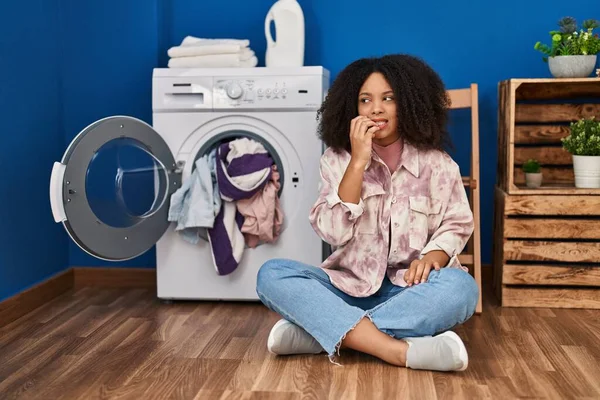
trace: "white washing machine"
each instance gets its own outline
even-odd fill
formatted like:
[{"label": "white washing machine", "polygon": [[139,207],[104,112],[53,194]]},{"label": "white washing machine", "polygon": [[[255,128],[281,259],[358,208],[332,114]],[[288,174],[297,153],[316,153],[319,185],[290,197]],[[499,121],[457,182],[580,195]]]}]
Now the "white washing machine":
[{"label": "white washing machine", "polygon": [[[61,161],[54,164],[50,186],[50,200],[55,221],[62,223],[75,243],[92,256],[109,261],[120,261],[134,258],[156,245],[157,263],[157,296],[162,299],[258,300],[255,290],[257,271],[264,262],[273,258],[290,258],[314,265],[321,264],[327,248],[314,232],[308,221],[308,213],[318,194],[319,162],[323,147],[317,136],[316,112],[329,89],[329,72],[320,66],[299,68],[155,69],[153,77],[153,126],[131,117],[115,116],[96,121],[80,132],[68,147]],[[209,152],[220,140],[247,137],[260,141],[270,153],[281,174],[280,204],[285,217],[278,241],[246,249],[236,271],[222,276],[216,273],[209,243],[202,238],[197,245],[186,242],[167,220],[171,196],[191,174],[196,160]]]}]

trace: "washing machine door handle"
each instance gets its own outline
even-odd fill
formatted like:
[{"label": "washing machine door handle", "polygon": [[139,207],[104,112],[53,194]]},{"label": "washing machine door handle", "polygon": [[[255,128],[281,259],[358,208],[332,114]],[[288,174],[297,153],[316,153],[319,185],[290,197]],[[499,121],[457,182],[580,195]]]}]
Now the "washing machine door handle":
[{"label": "washing machine door handle", "polygon": [[65,165],[59,162],[55,162],[51,173],[50,184],[50,201],[51,209],[55,222],[59,223],[64,221],[67,219],[65,209],[63,195],[63,181],[65,170]]},{"label": "washing machine door handle", "polygon": [[168,212],[171,196],[181,185],[181,174],[183,166],[176,163],[173,154],[164,139],[148,124],[136,118],[125,116],[114,116],[94,122],[80,132],[69,145],[60,162],[54,163],[50,180],[50,202],[54,219],[58,223],[62,223],[73,241],[87,253],[97,258],[109,261],[122,261],[137,257],[152,248],[169,227]]}]

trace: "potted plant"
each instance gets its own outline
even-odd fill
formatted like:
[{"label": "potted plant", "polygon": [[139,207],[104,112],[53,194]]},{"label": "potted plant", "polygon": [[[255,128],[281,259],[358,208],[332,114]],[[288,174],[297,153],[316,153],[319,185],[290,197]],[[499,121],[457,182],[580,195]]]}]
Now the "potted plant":
[{"label": "potted plant", "polygon": [[549,64],[549,68],[552,75],[557,78],[575,78],[588,77],[594,70],[597,59],[597,55],[600,51],[600,37],[592,31],[599,26],[599,21],[594,19],[585,20],[582,25],[582,29],[577,30],[577,24],[575,19],[571,17],[564,17],[558,23],[560,30],[549,31],[551,38],[551,45],[549,46],[538,41],[533,48],[544,54],[543,60]]},{"label": "potted plant", "polygon": [[529,159],[523,166],[523,170],[525,174],[526,186],[530,188],[536,188],[540,187],[542,183],[542,179],[541,166],[537,160]]},{"label": "potted plant", "polygon": [[563,148],[572,154],[575,179],[575,186],[579,188],[600,188],[600,121],[596,121],[594,117],[588,119],[584,118],[570,124],[570,135],[561,139]]}]

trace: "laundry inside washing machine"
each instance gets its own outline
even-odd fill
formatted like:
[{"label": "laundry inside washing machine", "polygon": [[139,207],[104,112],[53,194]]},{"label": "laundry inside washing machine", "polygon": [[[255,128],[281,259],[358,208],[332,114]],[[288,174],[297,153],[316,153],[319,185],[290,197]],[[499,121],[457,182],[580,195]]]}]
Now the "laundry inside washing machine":
[{"label": "laundry inside washing machine", "polygon": [[180,233],[182,239],[194,244],[204,240],[210,243],[216,270],[222,275],[229,274],[235,270],[246,250],[263,244],[276,242],[281,231],[284,217],[279,198],[282,191],[284,169],[278,155],[269,144],[258,136],[247,132],[228,132],[227,134],[217,135],[206,143],[197,153],[191,173],[182,183],[182,187],[171,196],[169,214],[169,221],[176,223],[175,230]]}]

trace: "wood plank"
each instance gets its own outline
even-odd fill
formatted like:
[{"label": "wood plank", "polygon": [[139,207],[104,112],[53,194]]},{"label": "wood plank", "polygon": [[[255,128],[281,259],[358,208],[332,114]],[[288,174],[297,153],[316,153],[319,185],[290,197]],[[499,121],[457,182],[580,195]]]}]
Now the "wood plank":
[{"label": "wood plank", "polygon": [[577,308],[600,309],[600,289],[594,288],[561,289],[557,288],[548,288],[505,286],[502,289],[502,307],[532,307],[555,308]]},{"label": "wood plank", "polygon": [[574,216],[581,215],[592,215],[596,216],[600,215],[600,196],[591,196],[563,195],[559,196],[537,195],[526,195],[522,196],[507,196],[505,199],[506,203],[505,208],[505,215],[548,215],[552,216],[565,215],[570,215]]},{"label": "wood plank", "polygon": [[50,301],[54,298],[73,288],[73,272],[69,269],[52,276],[46,280],[18,294],[0,302],[0,327],[4,326]]},{"label": "wood plank", "polygon": [[558,285],[573,286],[600,286],[600,267],[596,266],[566,266],[544,265],[521,265],[505,264],[503,267],[503,283],[506,285],[549,285],[554,286]]},{"label": "wood plank", "polygon": [[515,133],[514,144],[561,144],[561,138],[567,137],[570,133],[570,127],[565,125],[517,125],[515,128]]},{"label": "wood plank", "polygon": [[522,165],[530,159],[535,159],[543,165],[572,165],[572,155],[561,147],[551,147],[547,146],[539,147],[515,147],[514,152],[514,161],[515,165]]},{"label": "wood plank", "polygon": [[593,116],[600,117],[600,104],[516,104],[515,109],[515,123],[527,123],[538,122],[542,123],[561,122],[569,122],[578,120],[582,118],[588,118]]},{"label": "wood plank", "polygon": [[156,287],[156,270],[153,268],[121,268],[109,267],[105,268],[97,267],[73,267],[74,277],[74,287],[77,289],[87,286],[123,288],[149,288],[151,289]]},{"label": "wood plank", "polygon": [[514,185],[507,191],[511,195],[549,195],[554,196],[565,195],[574,195],[585,196],[589,195],[600,196],[600,189],[596,188],[578,188],[574,186],[574,183],[562,183],[552,183],[542,184],[542,186],[538,188],[529,188],[524,184],[518,185]]},{"label": "wood plank", "polygon": [[[442,373],[399,368],[356,351],[342,349],[338,360],[344,368],[332,366],[325,354],[279,357],[268,353],[266,343],[271,327],[280,317],[260,304],[220,306],[218,302],[178,302],[168,305],[160,304],[151,290],[87,288],[62,298],[72,300],[67,319],[57,315],[46,320],[47,334],[41,339],[21,327],[21,320],[7,328],[20,333],[1,347],[0,390],[4,398],[76,399],[110,398],[253,399],[314,398],[357,399],[442,399],[452,397],[465,398],[600,398],[600,383],[593,379],[599,371],[594,365],[599,356],[597,311],[502,308],[491,294],[487,284],[484,288],[484,314],[473,317],[453,330],[464,340],[469,354],[469,368],[462,373]],[[107,321],[87,336],[78,336],[97,320]],[[90,313],[88,307],[77,307],[83,294],[86,304],[93,304],[94,311]],[[45,317],[52,308],[48,305],[40,308],[36,315]],[[199,340],[203,343],[200,349],[194,346]]]},{"label": "wood plank", "polygon": [[591,354],[585,346],[561,346],[567,355],[576,366],[582,376],[586,378],[588,384],[600,388],[600,364],[596,358]]},{"label": "wood plank", "polygon": [[600,243],[594,242],[559,242],[516,240],[507,240],[504,245],[504,256],[506,260],[523,261],[539,261],[574,262],[592,263],[600,261]]},{"label": "wood plank", "polygon": [[[555,184],[553,183],[569,184],[569,186],[574,187],[574,172],[572,166],[552,166],[548,167],[542,166],[541,171],[543,175],[543,184]],[[515,168],[515,174],[514,181],[516,185],[525,185],[525,174],[522,168]]]},{"label": "wood plank", "polygon": [[516,110],[515,93],[518,87],[518,85],[511,83],[507,89],[507,101],[506,105],[507,111],[507,115],[504,120],[507,124],[508,131],[507,142],[507,151],[508,161],[507,165],[508,169],[507,174],[507,188],[510,188],[514,174],[514,146],[511,144],[514,143],[515,127],[515,116]]},{"label": "wood plank", "polygon": [[528,82],[522,82],[519,87],[516,93],[516,98],[518,101],[523,100],[542,100],[565,99],[569,99],[587,97],[592,97],[596,98],[600,97],[600,79],[594,78],[582,78],[582,80],[540,80]]},{"label": "wood plank", "polygon": [[460,263],[464,265],[473,265],[474,263],[474,258],[472,254],[460,254],[458,257]]},{"label": "wood plank", "polygon": [[498,84],[498,128],[497,132],[498,148],[497,178],[499,187],[505,190],[509,187],[508,175],[511,168],[508,168],[513,161],[509,161],[509,143],[512,143],[509,139],[511,122],[510,120],[509,87],[508,82],[504,81]]},{"label": "wood plank", "polygon": [[453,89],[447,90],[447,93],[450,98],[451,102],[450,109],[471,108],[471,92],[470,88],[465,88],[463,89]]},{"label": "wood plank", "polygon": [[582,78],[512,78],[504,80],[503,82],[510,82],[520,86],[520,85],[530,83],[534,83],[538,84],[543,83],[555,84],[560,83],[583,83],[587,84],[600,82],[600,78],[592,77],[586,77]]},{"label": "wood plank", "polygon": [[600,239],[600,220],[580,219],[546,219],[530,218],[524,219],[508,218],[504,223],[504,232],[503,236],[506,238],[528,238],[551,239],[569,238],[586,239]]},{"label": "wood plank", "polygon": [[463,176],[462,178],[463,186],[465,187],[469,187],[474,189],[477,188],[477,181],[478,180],[472,179],[468,176]]},{"label": "wood plank", "polygon": [[502,274],[504,262],[504,225],[506,221],[504,210],[506,193],[497,186],[496,186],[495,190],[493,224],[493,240],[492,247],[494,276],[493,285],[497,298],[501,299],[502,279]]},{"label": "wood plank", "polygon": [[474,231],[471,238],[473,259],[473,275],[479,290],[479,296],[475,311],[478,315],[483,311],[481,265],[481,199],[479,182],[480,180],[480,164],[479,113],[479,90],[477,84],[473,83],[470,85],[471,103],[471,140],[472,144],[471,153],[471,170],[470,175],[473,179],[473,183],[470,188],[470,202],[474,217]]}]

